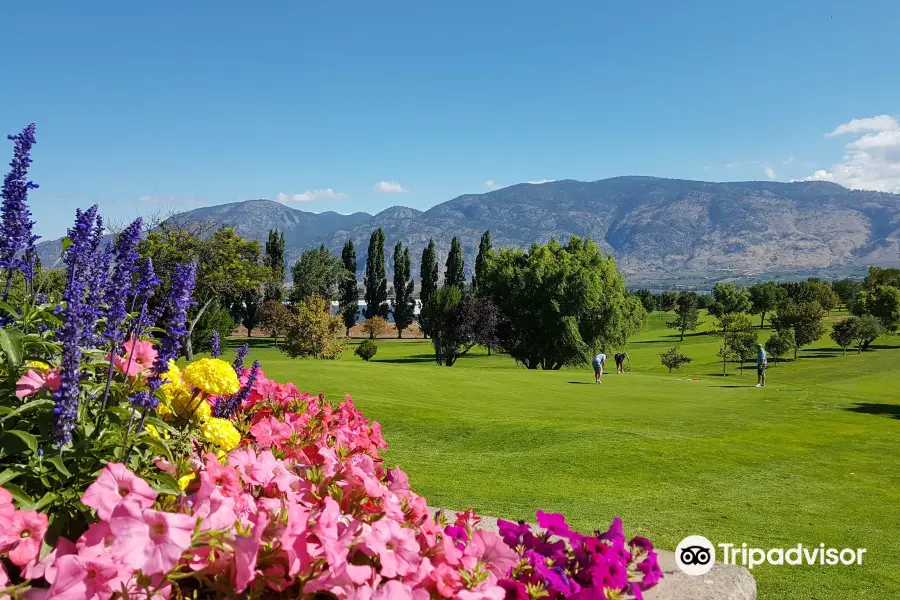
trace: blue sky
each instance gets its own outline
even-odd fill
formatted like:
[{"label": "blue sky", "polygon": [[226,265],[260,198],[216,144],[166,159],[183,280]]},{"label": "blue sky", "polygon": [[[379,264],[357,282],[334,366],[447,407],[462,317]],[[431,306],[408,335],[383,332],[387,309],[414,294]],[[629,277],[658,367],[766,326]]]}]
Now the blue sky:
[{"label": "blue sky", "polygon": [[165,207],[185,208],[261,197],[278,199],[300,209],[375,212],[397,203],[422,209],[460,195],[525,181],[568,178],[591,180],[633,174],[712,180],[800,179],[814,175],[851,186],[900,191],[900,127],[892,116],[900,115],[898,2],[763,1],[749,2],[339,2],[47,2],[2,2],[0,131],[11,134],[33,120],[39,125],[33,179],[42,186],[31,197],[40,235],[60,236],[78,207],[98,202],[109,219],[121,219]]}]

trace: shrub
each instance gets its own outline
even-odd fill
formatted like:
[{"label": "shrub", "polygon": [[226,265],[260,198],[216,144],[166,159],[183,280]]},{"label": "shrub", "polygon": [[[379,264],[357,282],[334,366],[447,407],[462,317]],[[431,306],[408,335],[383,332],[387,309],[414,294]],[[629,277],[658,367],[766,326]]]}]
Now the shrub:
[{"label": "shrub", "polygon": [[373,340],[368,339],[365,340],[357,346],[354,352],[358,356],[364,360],[368,361],[377,354],[378,346]]},{"label": "shrub", "polygon": [[332,314],[326,301],[322,298],[313,296],[306,299],[296,305],[292,323],[287,331],[285,341],[280,350],[292,358],[337,359],[345,348],[345,339],[337,337],[343,328],[342,320],[340,316]]},{"label": "shrub", "polygon": [[365,320],[362,325],[364,331],[369,335],[369,339],[375,339],[385,334],[389,329],[389,323],[382,317],[376,316]]},{"label": "shrub", "polygon": [[841,348],[843,354],[847,348],[855,344],[859,354],[864,349],[882,333],[881,323],[877,318],[871,315],[852,316],[834,324],[831,337]]},{"label": "shrub", "polygon": [[660,354],[662,364],[669,369],[670,374],[673,369],[679,369],[682,364],[688,364],[692,362],[692,359],[688,357],[681,352],[680,347],[676,345],[665,352]]}]

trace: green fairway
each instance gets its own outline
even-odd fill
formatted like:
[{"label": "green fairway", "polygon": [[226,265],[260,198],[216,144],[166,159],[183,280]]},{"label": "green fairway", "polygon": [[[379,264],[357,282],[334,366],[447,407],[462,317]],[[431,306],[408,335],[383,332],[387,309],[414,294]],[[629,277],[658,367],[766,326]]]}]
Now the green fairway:
[{"label": "green fairway", "polygon": [[695,362],[669,375],[657,355],[678,341],[663,323],[668,317],[655,312],[643,334],[628,344],[631,371],[623,375],[608,374],[595,386],[590,368],[535,372],[520,368],[508,357],[471,353],[451,368],[435,366],[428,340],[378,340],[378,354],[367,364],[347,350],[339,361],[290,360],[273,348],[270,340],[253,340],[252,358],[260,359],[267,376],[339,399],[348,392],[367,416],[380,422],[390,446],[386,462],[406,469],[414,488],[434,506],[471,507],[481,513],[515,519],[533,519],[536,509],[564,512],[581,531],[605,527],[615,514],[623,518],[627,535],[644,535],[670,551],[688,534],[704,535],[715,543],[744,544],[765,549],[798,545],[868,549],[862,566],[764,566],[754,569],[762,599],[899,598],[900,512],[900,337],[882,337],[871,352],[843,356],[828,338],[801,352],[798,362],[769,364],[767,388],[757,389],[755,364],[738,376],[737,364],[728,364],[729,377],[722,378],[722,361],[717,360],[718,338],[703,334],[688,335],[681,347]]}]

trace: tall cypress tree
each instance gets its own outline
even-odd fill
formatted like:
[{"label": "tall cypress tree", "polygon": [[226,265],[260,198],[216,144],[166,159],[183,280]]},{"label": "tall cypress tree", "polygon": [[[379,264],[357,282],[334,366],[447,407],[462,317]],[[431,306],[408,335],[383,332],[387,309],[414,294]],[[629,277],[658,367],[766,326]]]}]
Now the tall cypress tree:
[{"label": "tall cypress tree", "polygon": [[285,248],[284,233],[277,230],[269,230],[268,239],[265,246],[265,256],[264,261],[271,273],[270,278],[265,284],[265,288],[264,295],[266,300],[282,300],[284,292],[284,284],[286,263],[285,258]]},{"label": "tall cypress tree", "polygon": [[492,248],[490,230],[486,230],[482,235],[480,240],[479,251],[476,258],[474,273],[472,280],[472,291],[477,292],[478,280],[483,277],[483,273],[486,259]]},{"label": "tall cypress tree", "polygon": [[402,338],[402,331],[410,326],[414,319],[413,283],[411,277],[411,262],[409,248],[404,249],[402,243],[398,242],[395,246],[393,256],[394,272],[393,281],[395,297],[393,312],[393,317],[398,333],[398,338]]},{"label": "tall cypress tree", "polygon": [[444,285],[453,286],[463,292],[465,285],[464,265],[462,253],[461,244],[456,236],[452,238],[450,249],[446,263],[446,268],[444,278]]},{"label": "tall cypress tree", "polygon": [[377,316],[387,318],[388,314],[386,269],[384,247],[385,238],[383,230],[379,227],[370,237],[364,282],[366,288],[365,295],[366,307],[364,315],[367,319]]},{"label": "tall cypress tree", "polygon": [[427,338],[431,332],[431,328],[428,316],[429,315],[428,306],[430,301],[437,289],[438,279],[438,266],[434,241],[431,239],[428,245],[423,251],[420,269],[420,300],[422,305],[419,320],[423,333]]},{"label": "tall cypress tree", "polygon": [[356,254],[354,244],[352,238],[345,243],[342,252],[342,263],[347,273],[347,279],[341,284],[341,292],[339,305],[343,321],[346,328],[346,334],[349,338],[350,329],[355,325],[359,311],[358,302],[359,298],[356,275],[357,267]]}]

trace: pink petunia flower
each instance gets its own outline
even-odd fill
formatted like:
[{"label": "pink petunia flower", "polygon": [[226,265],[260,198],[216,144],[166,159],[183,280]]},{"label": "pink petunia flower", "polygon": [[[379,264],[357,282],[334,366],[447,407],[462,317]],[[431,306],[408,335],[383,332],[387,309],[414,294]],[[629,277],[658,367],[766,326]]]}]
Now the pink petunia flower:
[{"label": "pink petunia flower", "polygon": [[47,389],[54,394],[59,389],[61,381],[58,370],[54,368],[46,372],[30,369],[23,374],[16,384],[16,397],[20,399],[33,395],[44,389]]},{"label": "pink petunia flower", "polygon": [[60,537],[55,548],[42,560],[38,562],[34,561],[26,565],[22,573],[23,577],[27,579],[36,579],[45,578],[47,582],[52,583],[55,577],[57,559],[70,554],[75,554],[77,550],[75,544],[64,538]]},{"label": "pink petunia flower", "polygon": [[10,520],[10,529],[6,532],[5,543],[0,545],[6,547],[9,560],[19,567],[23,567],[35,560],[39,556],[43,538],[48,526],[48,516],[32,511],[16,511]]},{"label": "pink petunia flower", "polygon": [[504,577],[519,561],[519,555],[507,545],[497,533],[484,530],[477,530],[472,533],[472,538],[464,554],[475,556],[486,562],[489,569],[499,577]]},{"label": "pink petunia flower", "polygon": [[255,578],[258,553],[263,532],[270,522],[267,512],[259,511],[251,535],[247,537],[238,536],[234,542],[234,558],[235,562],[234,579],[235,591],[239,593],[243,592],[249,583]]},{"label": "pink petunia flower", "polygon": [[452,598],[463,585],[462,578],[459,572],[448,564],[443,563],[429,573],[429,579],[433,584],[437,592],[441,597],[448,598]]},{"label": "pink petunia flower", "polygon": [[[12,501],[12,495],[4,488],[0,487],[0,525],[5,525],[0,531],[6,531],[8,527],[8,523],[15,511],[15,507]],[[2,538],[0,538],[0,544],[2,544]]]},{"label": "pink petunia flower", "polygon": [[381,574],[386,578],[402,577],[416,572],[420,558],[419,552],[420,548],[416,541],[414,531],[402,527],[394,520],[381,519],[373,524],[370,531],[363,536],[362,542],[369,551],[378,557],[382,565]]},{"label": "pink petunia flower", "polygon": [[99,517],[107,521],[118,506],[127,501],[133,502],[142,508],[147,508],[155,502],[157,495],[152,489],[147,482],[130,472],[124,464],[118,463],[108,463],[96,480],[87,488],[82,497],[82,502],[97,511]]},{"label": "pink petunia flower", "polygon": [[119,566],[97,557],[84,557],[73,554],[60,557],[57,561],[55,566],[57,570],[55,578],[48,593],[46,600],[76,600],[100,598],[105,598],[111,596],[110,582],[120,575]]},{"label": "pink petunia flower", "polygon": [[123,344],[124,354],[113,357],[110,354],[105,355],[108,362],[112,357],[116,370],[124,374],[127,368],[127,376],[131,377],[135,377],[151,368],[157,356],[157,351],[153,346],[152,342],[144,340],[135,341],[133,338]]},{"label": "pink petunia flower", "polygon": [[198,494],[199,497],[204,498],[208,497],[215,490],[219,490],[225,497],[235,498],[239,496],[242,490],[239,475],[234,467],[221,465],[215,455],[207,452],[205,468],[200,474],[201,485]]},{"label": "pink petunia flower", "polygon": [[111,550],[121,557],[122,563],[135,570],[140,570],[147,575],[163,574],[169,572],[179,560],[182,554],[191,544],[196,518],[185,514],[176,514],[144,509],[132,502],[123,502],[115,509],[109,521],[111,532],[116,537]]},{"label": "pink petunia flower", "polygon": [[261,450],[273,446],[279,446],[285,441],[289,439],[292,433],[291,426],[274,418],[270,417],[259,421],[250,428],[250,432],[256,439],[257,445]]},{"label": "pink petunia flower", "polygon": [[102,556],[108,555],[115,539],[107,522],[100,522],[89,525],[87,531],[80,536],[75,545],[79,554],[84,557]]}]

